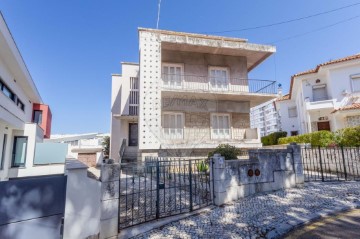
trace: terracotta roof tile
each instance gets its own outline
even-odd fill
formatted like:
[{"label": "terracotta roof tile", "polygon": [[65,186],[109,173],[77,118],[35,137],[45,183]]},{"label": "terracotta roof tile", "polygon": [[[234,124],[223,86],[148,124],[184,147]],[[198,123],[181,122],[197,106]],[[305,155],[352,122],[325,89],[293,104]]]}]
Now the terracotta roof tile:
[{"label": "terracotta roof tile", "polygon": [[358,54],[357,54],[334,60],[331,60],[329,61],[318,65],[313,69],[295,74],[291,77],[290,92],[290,99],[291,97],[294,80],[294,78],[300,76],[308,74],[316,73],[319,71],[320,67],[333,64],[339,63],[352,60],[360,59],[360,53]]},{"label": "terracotta roof tile", "polygon": [[277,103],[279,101],[289,100],[290,98],[290,94],[287,94],[283,96],[276,99]]},{"label": "terracotta roof tile", "polygon": [[359,109],[360,111],[360,103],[353,103],[353,104],[342,107],[338,109],[336,109],[330,113],[334,113],[338,111],[354,110]]}]

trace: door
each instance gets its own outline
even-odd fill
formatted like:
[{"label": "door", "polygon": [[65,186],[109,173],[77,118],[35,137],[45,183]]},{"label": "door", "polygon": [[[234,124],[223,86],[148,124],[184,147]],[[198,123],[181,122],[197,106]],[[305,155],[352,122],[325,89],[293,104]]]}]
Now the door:
[{"label": "door", "polygon": [[136,123],[129,123],[129,146],[138,146],[138,124]]},{"label": "door", "polygon": [[16,136],[14,137],[13,156],[12,163],[12,167],[25,167],[27,148],[27,140],[28,140],[27,136]]},{"label": "door", "polygon": [[175,65],[164,65],[163,68],[163,81],[164,85],[169,87],[172,88],[181,88],[182,82],[182,67],[179,65]]},{"label": "door", "polygon": [[318,127],[318,131],[319,131],[323,130],[330,131],[330,125],[329,121],[325,121],[327,122],[319,122],[317,123]]},{"label": "door", "polygon": [[219,139],[230,138],[230,118],[228,114],[216,114],[212,115],[212,138],[215,139]]}]

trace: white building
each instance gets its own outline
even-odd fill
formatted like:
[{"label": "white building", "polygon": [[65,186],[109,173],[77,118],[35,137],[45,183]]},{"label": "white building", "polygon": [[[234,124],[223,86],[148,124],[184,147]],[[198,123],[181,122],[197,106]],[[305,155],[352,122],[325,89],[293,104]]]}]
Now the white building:
[{"label": "white building", "polygon": [[[65,162],[65,154],[61,156],[61,152],[65,149],[66,145],[48,145],[42,144],[43,138],[49,134],[51,129],[51,112],[48,105],[44,105],[41,97],[10,32],[3,17],[0,12],[0,181],[18,177],[22,177],[64,173],[64,163],[57,163],[60,161]],[[46,158],[46,153],[50,152],[50,147],[55,156]]]},{"label": "white building", "polygon": [[271,133],[281,131],[281,125],[279,116],[275,106],[275,99],[269,101],[254,107],[250,109],[250,124],[251,128],[259,128],[261,137],[271,134]]},{"label": "white building", "polygon": [[139,28],[140,64],[122,62],[122,75],[116,74],[112,75],[111,128],[111,141],[110,158],[119,159],[119,150],[123,159],[142,158],[147,155],[156,156],[205,156],[212,149],[221,144],[227,143],[242,148],[261,147],[260,137],[258,129],[250,129],[250,108],[276,97],[276,86],[274,81],[248,80],[248,73],[275,52],[275,47],[250,43],[243,39]]},{"label": "white building", "polygon": [[276,104],[281,120],[282,129],[288,132],[288,135],[302,134],[316,131],[325,130],[335,131],[341,128],[360,125],[360,54],[330,61],[319,65],[315,68],[292,76],[290,89],[290,93],[282,98],[276,101]]},{"label": "white building", "polygon": [[101,164],[104,156],[103,151],[103,147],[104,137],[109,137],[111,134],[95,133],[89,133],[85,134],[75,134],[55,135],[51,135],[50,139],[46,139],[45,142],[59,143],[63,143],[68,144],[68,148],[67,157],[72,158],[76,158],[80,161],[86,164],[87,166],[92,167]]}]

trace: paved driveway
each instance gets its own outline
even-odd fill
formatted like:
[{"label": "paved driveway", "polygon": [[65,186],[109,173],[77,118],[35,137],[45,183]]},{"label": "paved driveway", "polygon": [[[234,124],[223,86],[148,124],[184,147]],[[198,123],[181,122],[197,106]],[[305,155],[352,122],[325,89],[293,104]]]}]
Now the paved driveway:
[{"label": "paved driveway", "polygon": [[287,239],[306,239],[310,238],[317,239],[333,239],[337,238],[348,239],[360,238],[360,210],[356,209],[349,212],[339,214],[339,215],[328,217],[297,230],[285,237]]},{"label": "paved driveway", "polygon": [[286,190],[282,190],[267,194],[258,195],[245,198],[237,201],[232,204],[221,207],[217,207],[209,212],[194,216],[168,224],[160,228],[149,231],[136,237],[137,238],[235,238],[277,238],[283,236],[295,227],[323,216],[359,206],[360,190],[360,182],[350,182],[324,183],[321,182],[317,183],[308,183],[302,188],[294,188]]}]

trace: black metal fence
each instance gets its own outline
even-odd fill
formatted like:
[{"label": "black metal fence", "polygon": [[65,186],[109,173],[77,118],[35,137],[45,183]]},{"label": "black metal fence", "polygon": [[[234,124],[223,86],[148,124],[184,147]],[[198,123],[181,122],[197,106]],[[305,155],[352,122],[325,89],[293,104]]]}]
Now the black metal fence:
[{"label": "black metal fence", "polygon": [[329,181],[356,180],[360,180],[360,147],[302,147],[302,158],[304,173],[305,181]]},{"label": "black metal fence", "polygon": [[145,162],[133,164],[123,164],[122,168],[125,175],[120,179],[119,196],[119,229],[125,228],[156,219],[192,211],[212,204],[209,169],[204,159],[191,159],[189,160],[169,158],[147,158]]}]

